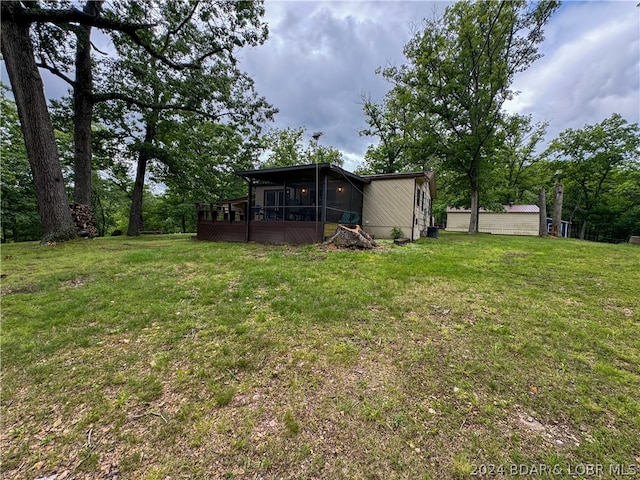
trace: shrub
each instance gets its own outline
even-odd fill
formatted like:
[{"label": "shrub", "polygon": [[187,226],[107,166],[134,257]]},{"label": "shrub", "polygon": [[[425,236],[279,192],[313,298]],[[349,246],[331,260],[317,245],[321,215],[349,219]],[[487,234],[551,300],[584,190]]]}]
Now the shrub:
[{"label": "shrub", "polygon": [[401,228],[399,227],[393,227],[391,230],[391,236],[394,240],[400,238],[404,237],[404,234]]}]

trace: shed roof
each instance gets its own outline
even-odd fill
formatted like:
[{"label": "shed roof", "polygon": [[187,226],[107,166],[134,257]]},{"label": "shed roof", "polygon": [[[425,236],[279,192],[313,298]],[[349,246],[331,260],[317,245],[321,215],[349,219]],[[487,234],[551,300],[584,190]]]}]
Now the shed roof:
[{"label": "shed roof", "polygon": [[[532,213],[538,214],[540,210],[537,205],[503,205],[503,212],[496,212],[488,210],[481,208],[480,211],[482,213]],[[472,211],[468,208],[457,208],[449,207],[447,209],[447,213],[469,213]]]},{"label": "shed roof", "polygon": [[250,181],[275,182],[280,182],[284,178],[289,178],[294,177],[298,181],[314,181],[317,170],[323,173],[333,174],[337,177],[341,176],[359,183],[370,183],[370,180],[364,177],[356,175],[345,170],[338,166],[326,162],[323,163],[261,169],[238,171],[234,173]]},{"label": "shed roof", "polygon": [[435,176],[434,171],[409,172],[397,173],[378,174],[374,174],[362,175],[362,177],[371,181],[383,180],[387,180],[409,178],[424,178],[429,185],[431,195],[434,199],[436,195]]}]

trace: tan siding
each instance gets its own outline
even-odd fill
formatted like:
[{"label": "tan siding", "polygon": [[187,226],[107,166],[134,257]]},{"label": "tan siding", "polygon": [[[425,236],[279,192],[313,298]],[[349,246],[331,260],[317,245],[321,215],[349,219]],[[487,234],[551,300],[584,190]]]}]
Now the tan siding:
[{"label": "tan siding", "polygon": [[415,178],[402,178],[400,179],[384,179],[374,180],[369,184],[365,186],[364,193],[363,216],[363,228],[368,232],[373,234],[378,238],[390,238],[392,227],[400,227],[406,236],[411,236],[413,225],[414,194]]},{"label": "tan siding", "polygon": [[[481,212],[479,215],[479,232],[484,233],[515,235],[538,235],[538,229],[539,215],[536,213],[491,213]],[[447,215],[447,231],[468,231],[470,213],[466,212],[453,213],[449,212]]]},{"label": "tan siding", "polygon": [[481,213],[479,221],[479,228],[481,232],[490,232],[496,234],[523,235],[537,235],[539,227],[539,215],[535,213]]},{"label": "tan siding", "polygon": [[470,215],[469,213],[453,213],[447,213],[447,218],[446,231],[461,231],[465,232],[468,231]]}]

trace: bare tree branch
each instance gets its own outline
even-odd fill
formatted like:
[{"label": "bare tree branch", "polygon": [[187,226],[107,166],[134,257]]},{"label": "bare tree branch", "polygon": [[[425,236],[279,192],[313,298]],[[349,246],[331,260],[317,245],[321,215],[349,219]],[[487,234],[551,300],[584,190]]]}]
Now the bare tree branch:
[{"label": "bare tree branch", "polygon": [[93,94],[93,101],[96,103],[116,100],[123,101],[130,105],[135,105],[142,108],[159,111],[174,110],[195,113],[213,121],[219,121],[221,117],[229,115],[229,113],[217,114],[212,114],[194,107],[187,106],[182,104],[160,103],[146,102],[128,95],[117,92],[111,92],[107,93]]},{"label": "bare tree branch", "polygon": [[35,63],[37,67],[47,70],[54,75],[60,78],[71,86],[75,86],[75,82],[56,67],[48,64],[43,60],[43,61]]},{"label": "bare tree branch", "polygon": [[65,10],[45,9],[38,7],[22,8],[18,13],[10,12],[16,21],[31,23],[36,22],[58,24],[56,25],[75,23],[92,26],[102,30],[117,31],[125,34],[137,45],[142,48],[150,55],[175,70],[196,69],[200,68],[203,60],[224,50],[220,48],[215,49],[200,57],[195,62],[185,63],[174,62],[154,49],[141,38],[137,31],[148,29],[157,25],[156,23],[129,23],[99,16],[88,15],[74,7]]}]

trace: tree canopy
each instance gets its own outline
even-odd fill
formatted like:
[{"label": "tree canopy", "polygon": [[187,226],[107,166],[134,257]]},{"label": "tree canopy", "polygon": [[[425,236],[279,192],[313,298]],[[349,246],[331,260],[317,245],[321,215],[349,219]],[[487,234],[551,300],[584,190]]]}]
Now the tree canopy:
[{"label": "tree canopy", "polygon": [[[236,68],[235,50],[246,45],[258,45],[266,39],[267,29],[261,18],[265,10],[261,2],[187,2],[165,0],[137,2],[119,1],[107,3],[87,1],[82,9],[68,3],[2,2],[2,48],[19,112],[30,164],[33,172],[44,237],[56,241],[74,236],[74,227],[67,208],[65,190],[38,67],[47,69],[69,83],[74,88],[75,180],[75,196],[88,202],[92,175],[91,146],[92,109],[96,102],[117,101],[121,104],[113,110],[127,116],[132,107],[153,120],[160,111],[189,111],[226,124],[257,124],[274,111],[253,91],[253,81]],[[92,60],[90,53],[92,27],[111,35],[118,52],[117,58]],[[85,104],[82,112],[78,112],[81,102]]]},{"label": "tree canopy", "polygon": [[[546,153],[551,159],[556,160],[552,164],[557,180],[565,183],[565,202],[569,210],[569,219],[581,223],[579,238],[585,238],[587,227],[590,223],[612,223],[615,217],[614,212],[621,214],[630,209],[637,213],[640,206],[637,181],[640,168],[640,130],[637,124],[630,124],[616,113],[596,125],[588,125],[578,130],[568,129],[560,133],[558,137],[552,141]],[[640,229],[640,220],[627,226],[636,231]]]},{"label": "tree canopy", "polygon": [[331,163],[342,167],[344,161],[341,152],[333,147],[320,145],[318,138],[321,134],[316,138],[312,135],[305,145],[304,137],[307,135],[305,129],[301,127],[294,129],[288,127],[284,129],[273,129],[263,136],[262,143],[265,150],[264,156],[264,160],[260,162],[260,166],[265,168],[301,165],[315,163]]},{"label": "tree canopy", "polygon": [[423,158],[433,156],[440,159],[438,165],[452,174],[459,182],[466,181],[472,213],[468,232],[478,232],[478,213],[481,189],[492,181],[493,171],[499,158],[495,154],[501,146],[497,132],[507,121],[502,105],[516,94],[510,88],[516,73],[523,71],[541,56],[536,48],[543,39],[543,28],[558,6],[554,1],[531,2],[517,0],[495,2],[491,1],[457,2],[446,9],[442,17],[425,20],[424,27],[404,48],[409,64],[399,67],[390,67],[383,70],[383,74],[393,85],[391,95],[395,104],[401,105],[410,115],[412,128],[416,135],[413,141]]}]

